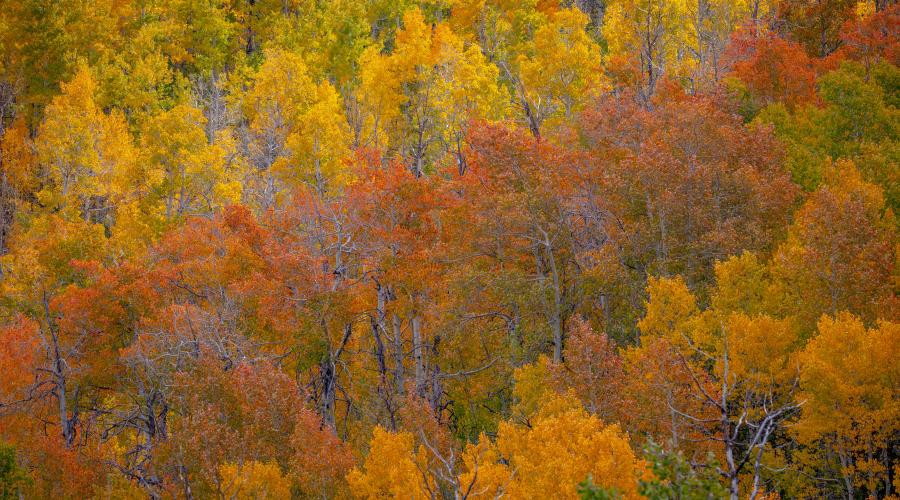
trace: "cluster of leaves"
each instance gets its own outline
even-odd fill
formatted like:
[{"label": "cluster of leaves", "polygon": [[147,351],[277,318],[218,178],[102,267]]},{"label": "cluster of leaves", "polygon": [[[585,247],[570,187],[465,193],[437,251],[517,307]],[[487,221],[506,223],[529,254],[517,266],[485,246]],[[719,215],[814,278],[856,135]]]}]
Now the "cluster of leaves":
[{"label": "cluster of leaves", "polygon": [[0,447],[0,498],[7,500],[12,500],[17,498],[30,485],[30,479],[28,475],[17,463],[15,449],[9,445],[3,444]]},{"label": "cluster of leaves", "polygon": [[900,486],[900,325],[898,224],[900,144],[900,6],[888,0],[223,0],[22,0],[0,10],[0,498],[588,498],[893,497]]}]

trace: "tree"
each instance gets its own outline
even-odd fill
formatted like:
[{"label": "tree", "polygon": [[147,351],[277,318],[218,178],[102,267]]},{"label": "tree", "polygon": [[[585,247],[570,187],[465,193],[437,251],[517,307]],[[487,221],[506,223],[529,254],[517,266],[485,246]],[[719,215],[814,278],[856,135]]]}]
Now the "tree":
[{"label": "tree", "polygon": [[575,318],[570,323],[563,355],[563,363],[552,366],[552,376],[555,382],[564,388],[571,388],[589,413],[596,415],[604,421],[624,421],[628,409],[621,395],[625,377],[621,359],[617,352],[616,347],[605,334],[594,332],[589,323],[580,318]]},{"label": "tree", "polygon": [[233,464],[224,464],[218,468],[222,484],[220,493],[226,498],[233,498],[237,500],[286,499],[291,498],[290,482],[282,473],[277,463],[262,463],[253,461],[240,466]]},{"label": "tree", "polygon": [[732,75],[741,81],[753,101],[753,109],[757,110],[769,104],[780,103],[791,110],[804,105],[816,102],[816,70],[814,62],[800,45],[783,39],[774,34],[766,33],[759,36],[742,32],[740,37],[735,40],[735,51],[740,53],[739,60],[733,64]]},{"label": "tree", "polygon": [[[264,209],[273,208],[281,202],[283,188],[276,182],[278,178],[274,173],[276,163],[288,162],[287,139],[302,122],[302,117],[305,111],[310,108],[317,93],[315,84],[308,73],[307,66],[299,55],[285,50],[274,49],[268,52],[253,81],[253,85],[243,97],[243,111],[248,120],[248,159],[255,168],[250,178],[245,181],[249,188],[248,197],[252,204]],[[290,173],[292,169],[285,165],[284,171]],[[290,86],[283,83],[292,82]]]},{"label": "tree", "polygon": [[420,454],[415,453],[413,435],[407,432],[394,433],[376,426],[369,447],[369,452],[361,469],[353,469],[347,477],[352,493],[356,496],[369,499],[403,496],[418,500],[432,497],[429,492],[433,490],[433,485],[428,483],[428,477],[422,474],[419,468]]},{"label": "tree", "polygon": [[[185,105],[179,105],[148,120],[142,134],[142,144],[146,157],[146,168],[136,180],[151,206],[158,209],[165,220],[192,215],[213,213],[216,209],[238,201],[241,195],[241,186],[233,166],[228,164],[224,150],[218,145],[208,143],[205,131],[206,119],[198,109]],[[158,215],[151,211],[150,216]]]},{"label": "tree", "polygon": [[0,174],[0,217],[0,253],[4,253],[8,250],[9,238],[13,228],[14,216],[20,200],[34,194],[40,187],[40,177],[33,142],[23,118],[19,117],[12,123],[8,125],[0,125],[3,129],[0,139],[0,166],[3,170]]},{"label": "tree", "polygon": [[165,37],[170,40],[166,45],[166,54],[177,67],[181,67],[184,71],[203,75],[222,71],[232,60],[238,51],[236,34],[237,28],[229,11],[228,2],[219,2],[211,0],[192,1],[188,0],[167,0],[162,3],[157,13],[161,18],[161,27]]},{"label": "tree", "polygon": [[626,437],[616,425],[604,426],[598,418],[587,414],[575,400],[562,396],[549,396],[528,426],[502,421],[495,442],[483,435],[478,444],[469,444],[463,458],[468,469],[460,478],[460,484],[473,484],[468,489],[471,498],[486,498],[502,494],[517,497],[532,497],[551,490],[561,498],[579,498],[577,490],[580,482],[590,475],[600,482],[601,486],[614,489],[621,498],[639,498],[636,480],[644,474],[644,464],[634,456]]},{"label": "tree", "polygon": [[877,318],[892,319],[897,315],[896,297],[891,290],[891,278],[895,273],[895,225],[890,212],[884,212],[884,201],[880,189],[862,180],[852,164],[840,163],[831,172],[832,180],[812,194],[798,211],[788,233],[788,239],[776,251],[772,269],[783,314],[794,314],[806,331],[811,331],[821,314],[833,315],[845,310],[861,316],[870,323]]},{"label": "tree", "polygon": [[756,497],[764,486],[764,460],[767,447],[786,421],[796,415],[802,405],[793,399],[800,373],[794,355],[800,346],[800,338],[789,320],[782,320],[763,315],[751,317],[741,313],[729,313],[712,310],[700,311],[693,296],[680,279],[651,279],[648,285],[650,298],[645,317],[638,324],[645,336],[658,336],[668,341],[683,369],[691,378],[693,396],[706,408],[702,414],[692,414],[677,407],[682,402],[677,400],[668,402],[675,418],[684,419],[684,424],[708,440],[719,444],[725,462],[720,472],[727,485],[730,498],[739,498],[741,477],[745,469],[750,469],[750,497]]},{"label": "tree", "polygon": [[47,109],[47,117],[40,127],[35,143],[38,160],[43,168],[43,188],[38,195],[46,205],[57,206],[71,205],[79,210],[85,221],[104,222],[108,227],[118,194],[116,178],[130,171],[136,159],[130,136],[122,116],[115,113],[108,115],[101,110],[94,100],[95,84],[89,69],[82,65],[71,81],[63,85],[61,94],[53,99]]},{"label": "tree", "polygon": [[891,481],[897,458],[888,450],[894,445],[900,408],[897,397],[898,374],[895,364],[886,358],[897,350],[898,324],[887,321],[880,322],[876,328],[866,329],[859,317],[843,312],[833,316],[823,316],[818,324],[818,333],[805,347],[800,357],[803,367],[800,398],[806,401],[803,414],[794,431],[802,442],[822,446],[827,450],[822,465],[830,476],[840,480],[846,495],[891,495],[896,486]]},{"label": "tree", "polygon": [[778,16],[786,21],[788,30],[807,50],[812,55],[823,57],[827,56],[840,47],[840,29],[844,22],[855,16],[857,2],[852,0],[827,0],[823,1],[801,0],[784,0],[778,3]]},{"label": "tree", "polygon": [[383,150],[388,158],[397,154],[418,177],[429,171],[448,153],[455,156],[460,171],[465,171],[464,144],[468,121],[473,119],[498,117],[502,106],[502,94],[497,85],[497,69],[487,61],[477,48],[468,46],[452,32],[446,22],[428,26],[421,11],[412,8],[403,14],[403,27],[397,33],[393,51],[389,54],[380,53],[380,47],[372,46],[362,55],[360,97],[369,114],[363,143]]},{"label": "tree", "polygon": [[350,131],[343,113],[340,97],[329,83],[323,82],[316,87],[314,102],[300,118],[300,123],[296,125],[296,130],[287,137],[285,147],[288,157],[286,162],[274,164],[273,169],[288,185],[293,187],[305,183],[313,186],[320,193],[341,188],[352,181],[352,173],[348,171],[345,158],[350,145]]},{"label": "tree", "polygon": [[769,250],[789,221],[790,208],[797,193],[781,166],[780,150],[769,130],[746,128],[737,115],[727,112],[713,100],[701,97],[684,97],[647,111],[627,98],[608,98],[584,113],[578,123],[580,140],[588,158],[564,174],[571,185],[565,206],[572,215],[577,261],[603,298],[601,310],[606,318],[605,330],[613,339],[633,339],[634,314],[640,314],[647,275],[680,275],[703,296],[715,261],[745,250]]},{"label": "tree", "polygon": [[[464,205],[463,221],[475,221],[460,227],[459,240],[477,262],[502,270],[506,279],[498,284],[495,271],[486,271],[487,286],[481,288],[489,293],[511,294],[498,299],[507,309],[520,307],[533,315],[533,330],[537,337],[528,341],[552,345],[554,362],[562,361],[566,321],[580,300],[578,283],[581,278],[574,253],[572,227],[566,205],[569,183],[562,165],[576,166],[581,164],[578,154],[503,126],[487,125],[474,130],[470,139],[472,150],[471,172],[461,179],[461,186],[469,192],[470,202]],[[479,264],[476,269],[488,269]]]},{"label": "tree", "polygon": [[631,2],[617,0],[609,3],[604,19],[603,34],[609,44],[610,60],[614,72],[622,72],[627,84],[631,83],[644,103],[648,103],[656,91],[658,83],[666,76],[684,80],[691,91],[699,91],[717,82],[723,74],[724,54],[730,34],[737,27],[749,21],[759,23],[766,15],[770,7],[767,1],[732,2],[719,0],[702,2],[645,0]]},{"label": "tree", "polygon": [[[857,16],[847,21],[842,29],[841,36],[844,46],[844,50],[855,60],[862,61],[868,72],[874,64],[880,61],[887,61],[896,67],[900,61],[900,47],[896,38],[891,36],[900,22],[900,8],[895,3],[879,10],[875,13],[867,16]],[[892,2],[878,2],[890,4]]]},{"label": "tree", "polygon": [[893,497],[898,485],[897,290],[899,182],[897,1],[889,0],[23,0],[0,5],[0,498],[476,498]]},{"label": "tree", "polygon": [[[394,428],[394,398],[405,394],[407,376],[411,375],[411,389],[418,397],[427,398],[435,410],[440,406],[442,395],[441,336],[433,322],[439,311],[435,304],[442,291],[438,288],[443,270],[437,250],[444,244],[446,230],[440,217],[442,210],[452,203],[438,175],[418,179],[411,170],[394,163],[383,169],[377,166],[370,166],[363,181],[355,186],[351,198],[355,206],[359,207],[360,239],[370,273],[369,289],[375,292],[369,303],[373,307],[370,320],[374,354],[380,379],[379,383],[387,418],[383,425]],[[388,365],[392,365],[392,374],[387,373]]]},{"label": "tree", "polygon": [[[6,362],[29,362],[12,371],[10,400],[4,403],[30,409],[26,413],[58,427],[50,435],[60,439],[40,442],[69,450],[81,445],[88,431],[82,416],[95,406],[101,372],[114,376],[107,363],[115,332],[99,326],[111,311],[102,307],[110,303],[96,303],[97,309],[86,310],[80,300],[77,283],[86,279],[88,265],[83,262],[102,258],[100,241],[104,239],[103,228],[78,218],[68,219],[52,215],[34,219],[31,231],[20,235],[13,244],[15,258],[7,261],[8,271],[3,282],[4,296],[8,304],[22,313],[16,317],[18,324],[11,329],[11,345]],[[20,244],[30,249],[25,252],[18,250]],[[27,384],[23,379],[29,372]]]},{"label": "tree", "polygon": [[571,8],[560,10],[551,14],[546,21],[538,26],[531,41],[524,45],[515,59],[504,66],[519,101],[526,124],[535,137],[540,137],[544,122],[553,118],[569,120],[594,96],[605,90],[606,82],[602,74],[600,49],[585,30],[589,18],[578,10]]},{"label": "tree", "polygon": [[94,62],[121,44],[119,25],[130,9],[127,3],[110,0],[102,0],[89,5],[77,1],[47,2],[40,0],[31,0],[10,5],[3,13],[1,24],[5,27],[0,34],[6,53],[2,81],[20,88],[22,102],[32,107],[25,113],[30,125],[38,123],[43,109],[59,91],[61,82],[70,81],[80,71],[81,61]]},{"label": "tree", "polygon": [[896,208],[898,197],[895,169],[890,168],[890,164],[897,155],[897,130],[893,125],[897,107],[891,104],[893,86],[889,82],[898,74],[895,66],[883,63],[875,63],[869,68],[872,78],[867,78],[865,66],[854,62],[843,62],[840,67],[821,76],[818,81],[819,97],[825,107],[805,106],[790,114],[784,105],[777,103],[764,108],[757,118],[757,122],[772,124],[776,134],[786,146],[786,162],[794,180],[809,192],[818,187],[826,176],[832,161],[847,159],[854,162],[866,181],[879,185],[883,190],[891,208]]},{"label": "tree", "polygon": [[[345,478],[355,461],[350,448],[327,425],[323,425],[319,415],[310,411],[301,412],[291,440],[292,456],[289,463],[289,472],[301,491],[309,495],[327,495],[331,497],[339,497],[346,493],[348,487]],[[328,450],[325,454],[322,450]]]}]

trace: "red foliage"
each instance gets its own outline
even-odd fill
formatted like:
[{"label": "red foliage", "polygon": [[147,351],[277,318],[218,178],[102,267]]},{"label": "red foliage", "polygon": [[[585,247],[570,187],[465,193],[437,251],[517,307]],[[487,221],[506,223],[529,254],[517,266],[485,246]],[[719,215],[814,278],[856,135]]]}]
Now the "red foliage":
[{"label": "red foliage", "polygon": [[739,32],[733,39],[730,50],[732,58],[738,59],[733,66],[732,75],[742,81],[761,106],[772,103],[781,102],[791,109],[817,100],[815,83],[817,74],[815,61],[809,57],[800,45],[771,34],[756,36],[747,32]]}]

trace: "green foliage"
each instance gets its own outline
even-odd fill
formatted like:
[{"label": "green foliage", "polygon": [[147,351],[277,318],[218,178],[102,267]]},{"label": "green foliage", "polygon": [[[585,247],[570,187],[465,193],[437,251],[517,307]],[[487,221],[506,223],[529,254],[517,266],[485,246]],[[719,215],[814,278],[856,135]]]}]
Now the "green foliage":
[{"label": "green foliage", "polygon": [[581,500],[618,500],[622,497],[615,488],[605,488],[598,486],[593,483],[593,479],[590,474],[587,479],[579,484],[578,489],[578,493]]},{"label": "green foliage", "polygon": [[786,165],[794,181],[808,191],[816,190],[833,160],[852,159],[866,180],[880,186],[884,192],[887,205],[896,212],[900,207],[900,191],[897,168],[900,133],[900,111],[897,107],[897,84],[900,74],[896,66],[885,63],[876,64],[869,75],[860,63],[845,62],[839,68],[819,77],[819,90],[824,106],[806,105],[792,113],[781,103],[773,103],[762,110],[756,118],[756,123],[772,125],[776,134],[786,147]]},{"label": "green foliage", "polygon": [[823,76],[819,81],[820,93],[826,104],[823,124],[826,128],[826,139],[829,146],[829,152],[834,158],[855,155],[862,143],[881,143],[885,141],[896,141],[900,132],[900,111],[888,105],[885,100],[884,89],[874,81],[867,81],[863,68],[860,64],[844,63],[840,68]]},{"label": "green foliage", "polygon": [[26,487],[31,483],[31,479],[24,470],[19,467],[16,458],[16,452],[13,446],[2,443],[0,443],[0,500],[11,500],[18,499]]},{"label": "green foliage", "polygon": [[717,466],[716,462],[710,457],[706,464],[694,468],[679,451],[669,451],[651,440],[645,449],[645,458],[650,462],[652,471],[655,477],[651,480],[640,480],[639,492],[650,500],[666,500],[670,499],[693,500],[710,500],[726,497],[727,493],[725,488],[715,471]]}]

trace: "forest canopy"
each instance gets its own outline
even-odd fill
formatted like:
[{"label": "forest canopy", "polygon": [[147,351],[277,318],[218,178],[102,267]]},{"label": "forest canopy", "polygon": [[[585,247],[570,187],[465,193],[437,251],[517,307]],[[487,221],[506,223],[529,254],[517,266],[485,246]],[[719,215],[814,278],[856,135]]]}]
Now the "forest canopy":
[{"label": "forest canopy", "polygon": [[898,498],[900,487],[900,45],[900,4],[880,0],[0,0],[0,499],[279,499],[302,498],[527,499]]}]

